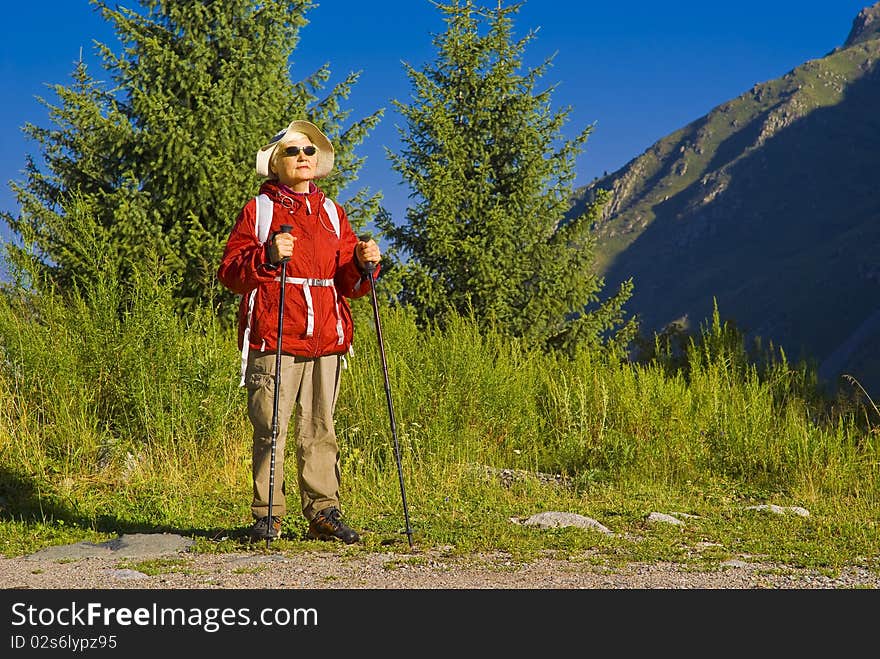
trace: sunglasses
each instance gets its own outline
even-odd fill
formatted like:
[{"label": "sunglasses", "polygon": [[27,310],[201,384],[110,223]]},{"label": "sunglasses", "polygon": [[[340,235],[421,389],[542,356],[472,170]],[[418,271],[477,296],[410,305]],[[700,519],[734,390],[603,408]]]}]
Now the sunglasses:
[{"label": "sunglasses", "polygon": [[313,145],[308,145],[303,147],[292,145],[284,148],[283,153],[286,156],[290,156],[294,157],[299,155],[300,151],[307,156],[314,156],[317,152],[317,147]]}]

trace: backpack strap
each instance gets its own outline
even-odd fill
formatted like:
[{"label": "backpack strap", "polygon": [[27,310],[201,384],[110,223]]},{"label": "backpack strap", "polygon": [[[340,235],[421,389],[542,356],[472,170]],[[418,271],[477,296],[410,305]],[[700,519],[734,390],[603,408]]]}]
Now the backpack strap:
[{"label": "backpack strap", "polygon": [[338,239],[340,236],[340,224],[338,212],[335,204],[333,200],[329,198],[324,199],[323,206],[330,219],[337,237]]},{"label": "backpack strap", "polygon": [[265,243],[268,238],[269,230],[271,226],[273,214],[273,204],[270,198],[265,194],[260,194],[255,197],[256,201],[256,235],[261,243]]},{"label": "backpack strap", "polygon": [[[260,242],[265,244],[271,226],[273,213],[273,201],[265,194],[260,194],[255,197],[256,207],[255,232]],[[239,386],[245,386],[245,379],[249,350],[249,343],[256,289],[248,294],[247,318],[243,336],[240,371],[241,377]]]}]

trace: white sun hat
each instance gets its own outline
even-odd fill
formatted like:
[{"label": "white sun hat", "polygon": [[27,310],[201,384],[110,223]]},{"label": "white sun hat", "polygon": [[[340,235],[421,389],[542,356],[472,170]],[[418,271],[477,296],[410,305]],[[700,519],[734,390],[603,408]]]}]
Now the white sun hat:
[{"label": "white sun hat", "polygon": [[322,178],[327,176],[332,170],[334,163],[334,149],[329,139],[313,123],[303,120],[294,120],[284,129],[280,131],[265,145],[259,149],[256,155],[256,171],[259,176],[266,178],[275,178],[270,169],[269,165],[276,148],[285,142],[284,137],[296,133],[305,134],[318,149],[317,158],[318,159],[315,178]]}]

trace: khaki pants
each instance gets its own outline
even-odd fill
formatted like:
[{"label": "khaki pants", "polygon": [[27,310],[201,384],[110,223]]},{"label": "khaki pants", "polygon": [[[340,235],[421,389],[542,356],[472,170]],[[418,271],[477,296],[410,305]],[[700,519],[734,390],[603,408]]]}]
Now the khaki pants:
[{"label": "khaki pants", "polygon": [[[330,355],[314,358],[282,355],[274,475],[273,516],[286,514],[284,455],[289,422],[293,412],[295,445],[302,514],[309,520],[326,507],[339,507],[339,453],[333,418],[338,392],[342,360],[342,355]],[[248,415],[254,429],[252,461],[253,496],[251,511],[255,518],[267,516],[270,473],[275,360],[275,353],[250,351],[245,380],[248,393]]]}]

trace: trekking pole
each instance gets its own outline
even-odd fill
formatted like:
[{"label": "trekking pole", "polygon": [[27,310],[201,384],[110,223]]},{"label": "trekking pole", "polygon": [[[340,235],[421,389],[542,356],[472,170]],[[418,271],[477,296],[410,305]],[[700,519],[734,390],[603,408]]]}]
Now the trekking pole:
[{"label": "trekking pole", "polygon": [[[275,366],[272,424],[269,484],[267,530],[266,547],[268,548],[272,539],[270,534],[274,531],[273,516],[272,517],[275,475],[276,448],[279,422],[278,417],[279,398],[281,378],[281,364],[283,325],[283,317],[285,300],[286,280],[286,268],[289,257],[285,257],[281,261],[279,304]],[[291,233],[292,225],[281,225],[281,233]]]},{"label": "trekking pole", "polygon": [[[412,536],[412,529],[410,523],[404,484],[399,445],[398,440],[386,359],[380,321],[373,273],[375,272],[376,264],[368,261],[365,265],[366,276],[370,278],[371,299],[384,378],[384,383],[391,430],[393,441],[405,520],[406,533],[410,549],[413,545]],[[362,236],[361,240],[366,241],[371,240],[369,236]]]}]

